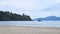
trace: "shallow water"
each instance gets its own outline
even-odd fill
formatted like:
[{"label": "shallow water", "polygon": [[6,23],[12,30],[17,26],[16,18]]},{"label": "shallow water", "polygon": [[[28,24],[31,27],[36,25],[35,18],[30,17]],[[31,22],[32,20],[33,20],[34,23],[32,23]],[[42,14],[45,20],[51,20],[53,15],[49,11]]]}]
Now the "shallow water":
[{"label": "shallow water", "polygon": [[13,26],[32,26],[43,27],[60,27],[60,21],[0,21],[0,27],[2,25]]}]

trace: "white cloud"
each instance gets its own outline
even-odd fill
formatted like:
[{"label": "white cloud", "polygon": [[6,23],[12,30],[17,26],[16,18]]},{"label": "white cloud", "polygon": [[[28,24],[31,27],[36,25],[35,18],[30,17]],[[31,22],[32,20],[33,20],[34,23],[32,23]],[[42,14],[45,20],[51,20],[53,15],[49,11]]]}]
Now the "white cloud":
[{"label": "white cloud", "polygon": [[60,2],[60,0],[2,0],[0,3],[0,5],[4,6],[8,6],[6,5],[11,6],[18,8],[22,8],[27,9],[25,8],[34,9],[40,9],[53,4],[58,3]]},{"label": "white cloud", "polygon": [[[53,15],[53,14],[52,10],[51,12],[45,12],[41,11],[41,9],[46,8],[48,6],[58,3],[60,3],[60,0],[0,0],[0,10],[8,10],[13,12],[14,10],[14,12],[19,14],[20,13],[24,13],[31,16],[33,18],[42,17],[46,16]],[[55,11],[54,14],[54,15],[58,15]]]},{"label": "white cloud", "polygon": [[25,8],[23,9],[27,8],[32,9],[36,7],[32,2],[27,1],[15,0],[10,0],[6,1],[0,2],[0,5],[3,6],[8,6],[6,5],[11,6],[18,8]]},{"label": "white cloud", "polygon": [[41,10],[44,11],[56,11],[54,12],[58,11],[59,13],[60,9],[60,3],[56,3],[58,4],[51,5]]}]

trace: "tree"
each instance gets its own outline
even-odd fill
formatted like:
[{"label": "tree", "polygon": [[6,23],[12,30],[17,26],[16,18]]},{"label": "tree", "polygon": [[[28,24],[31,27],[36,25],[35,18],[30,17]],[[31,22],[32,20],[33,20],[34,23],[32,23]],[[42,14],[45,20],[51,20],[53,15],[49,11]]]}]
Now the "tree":
[{"label": "tree", "polygon": [[19,21],[30,21],[31,20],[30,16],[28,16],[23,13],[23,15],[19,15],[15,13],[14,14],[9,12],[0,11],[0,22],[1,20],[4,21],[12,21],[10,20]]}]

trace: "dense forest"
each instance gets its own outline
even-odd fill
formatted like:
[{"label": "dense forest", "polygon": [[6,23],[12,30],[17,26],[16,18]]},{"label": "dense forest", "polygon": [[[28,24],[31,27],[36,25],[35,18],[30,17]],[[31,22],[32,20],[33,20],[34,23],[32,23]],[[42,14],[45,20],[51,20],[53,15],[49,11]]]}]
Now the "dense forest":
[{"label": "dense forest", "polygon": [[26,14],[21,15],[14,13],[12,13],[8,11],[0,11],[0,21],[30,21],[33,20],[29,17],[31,16],[24,15]]}]

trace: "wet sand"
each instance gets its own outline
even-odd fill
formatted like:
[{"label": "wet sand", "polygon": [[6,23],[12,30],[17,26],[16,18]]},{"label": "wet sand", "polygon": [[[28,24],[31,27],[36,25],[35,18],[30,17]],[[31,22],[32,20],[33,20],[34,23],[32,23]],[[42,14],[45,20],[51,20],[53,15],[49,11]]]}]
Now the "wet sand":
[{"label": "wet sand", "polygon": [[60,27],[34,27],[22,26],[0,26],[0,34],[60,34]]}]

